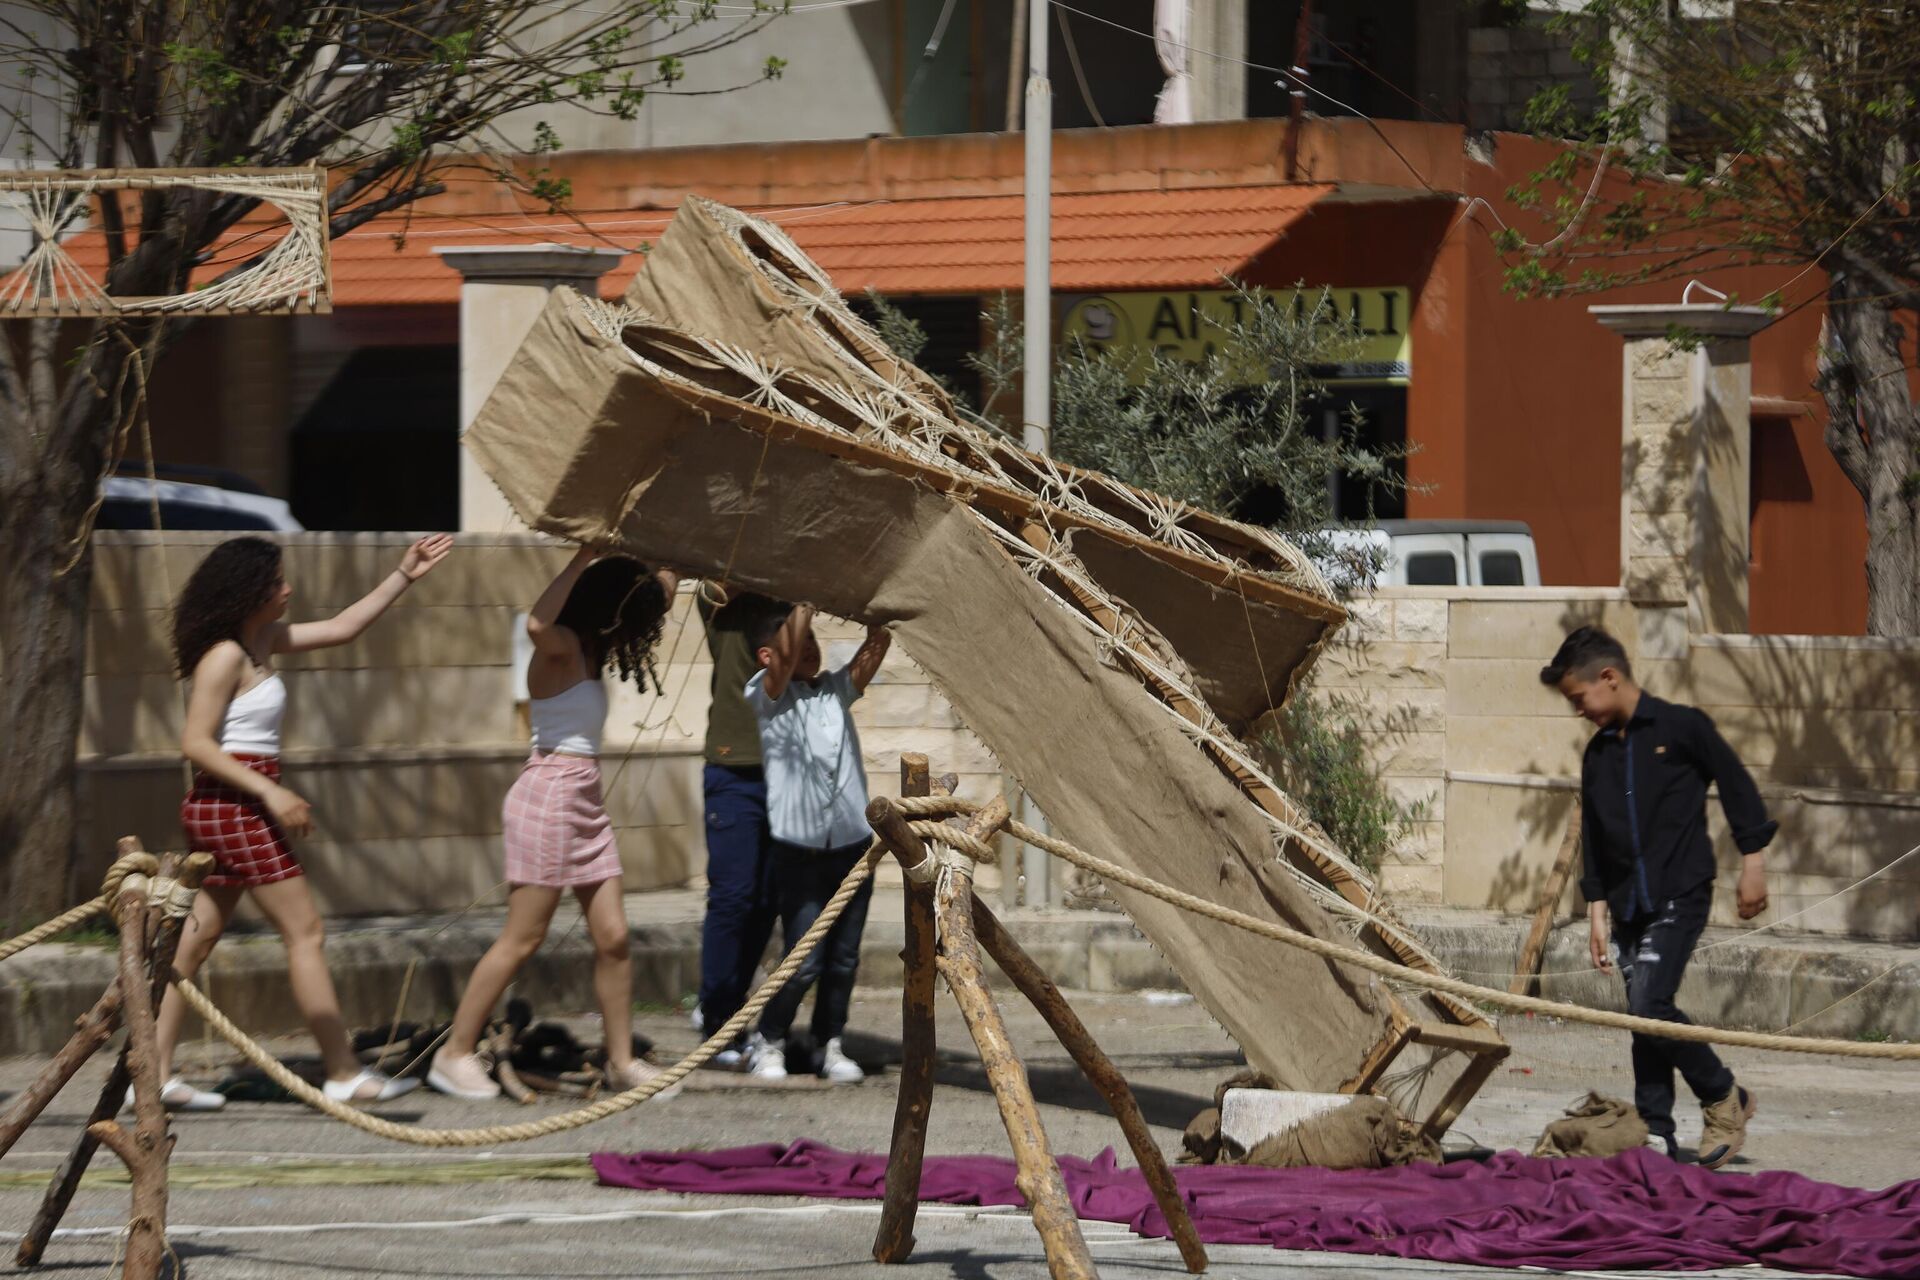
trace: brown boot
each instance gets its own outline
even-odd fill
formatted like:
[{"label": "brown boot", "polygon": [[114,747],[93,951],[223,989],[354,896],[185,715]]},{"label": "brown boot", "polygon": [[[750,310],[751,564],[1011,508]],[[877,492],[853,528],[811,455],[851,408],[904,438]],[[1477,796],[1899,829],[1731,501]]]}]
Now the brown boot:
[{"label": "brown boot", "polygon": [[1745,1143],[1748,1122],[1757,1109],[1753,1095],[1743,1087],[1736,1085],[1725,1098],[1715,1103],[1702,1105],[1703,1131],[1697,1163],[1706,1168],[1717,1169],[1729,1163]]}]

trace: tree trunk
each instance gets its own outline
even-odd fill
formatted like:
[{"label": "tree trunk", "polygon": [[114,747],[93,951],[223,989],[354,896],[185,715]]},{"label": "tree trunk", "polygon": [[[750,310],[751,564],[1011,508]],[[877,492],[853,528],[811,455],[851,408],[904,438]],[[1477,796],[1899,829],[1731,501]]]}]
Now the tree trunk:
[{"label": "tree trunk", "polygon": [[1818,383],[1829,408],[1826,443],[1862,499],[1867,523],[1868,634],[1879,636],[1920,636],[1920,421],[1909,389],[1904,351],[1908,336],[1894,308],[1865,296],[1874,291],[1842,274],[1836,274],[1830,286],[1828,316],[1820,353]]},{"label": "tree trunk", "polygon": [[61,501],[34,483],[0,497],[0,667],[0,756],[7,763],[0,776],[0,914],[8,935],[71,906],[77,772],[75,763],[82,709],[86,627],[92,560],[86,555],[63,577],[55,577],[72,553]]},{"label": "tree trunk", "polygon": [[59,321],[33,321],[29,340],[12,348],[23,354],[25,403],[9,395],[0,400],[0,432],[0,692],[0,894],[0,921],[15,927],[38,923],[93,889],[75,881],[76,757],[82,712],[92,564],[83,529],[100,477],[109,464],[115,428],[130,407],[136,381],[126,375],[131,345],[149,333],[130,325],[124,342],[97,327],[79,349],[60,341]]}]

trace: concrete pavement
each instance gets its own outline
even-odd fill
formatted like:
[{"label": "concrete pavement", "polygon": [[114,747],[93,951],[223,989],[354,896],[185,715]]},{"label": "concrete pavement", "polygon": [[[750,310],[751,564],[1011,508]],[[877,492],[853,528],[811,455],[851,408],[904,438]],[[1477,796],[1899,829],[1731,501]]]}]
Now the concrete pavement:
[{"label": "concrete pavement", "polygon": [[[234,1104],[218,1115],[181,1117],[171,1215],[177,1246],[199,1280],[263,1277],[744,1276],[1035,1278],[1047,1274],[1036,1236],[1020,1214],[926,1207],[915,1267],[881,1269],[868,1259],[876,1206],[640,1194],[577,1181],[400,1182],[375,1186],[330,1185],[324,1169],[307,1185],[275,1185],[273,1169],[287,1160],[348,1159],[430,1177],[483,1152],[435,1152],[383,1143],[293,1105]],[[687,1093],[590,1128],[498,1151],[497,1159],[647,1148],[715,1147],[813,1137],[847,1149],[883,1150],[891,1127],[898,993],[871,989],[856,1001],[850,1047],[878,1072],[866,1085],[836,1088],[799,1080],[781,1088],[703,1072]],[[1874,1186],[1920,1176],[1920,1073],[1899,1064],[1734,1052],[1728,1059],[1761,1101],[1752,1141],[1735,1169],[1792,1168],[1818,1178]],[[1131,1080],[1164,1149],[1177,1150],[1179,1130],[1240,1061],[1234,1047],[1194,1003],[1131,995],[1078,993],[1072,1001]],[[1544,1124],[1588,1088],[1629,1092],[1624,1035],[1522,1019],[1504,1025],[1516,1053],[1462,1119],[1456,1135],[1496,1147],[1529,1146]],[[1116,1127],[1034,1015],[1008,1001],[1009,1023],[1026,1059],[1056,1150],[1088,1156],[1119,1140]],[[1004,1131],[958,1016],[941,1004],[941,1066],[928,1147],[934,1153],[1006,1153]],[[1251,1278],[1458,1275],[1474,1269],[1356,1257],[1288,1255],[1260,1249],[1216,1249],[1213,1275]],[[93,1234],[57,1240],[47,1262],[55,1274],[104,1275],[128,1204],[124,1187],[83,1189],[67,1224]],[[104,1066],[92,1066],[0,1167],[0,1174],[50,1166],[69,1145]],[[1165,1277],[1182,1273],[1171,1245],[1134,1239],[1119,1227],[1088,1224],[1093,1251],[1105,1277]],[[520,1108],[416,1095],[387,1109],[389,1116],[436,1125],[479,1125],[526,1117]],[[681,1014],[652,1013],[639,1019],[664,1061],[692,1047],[694,1034]],[[216,1081],[231,1060],[223,1045],[189,1044],[182,1066],[201,1083]],[[0,1233],[18,1233],[33,1213],[37,1190],[0,1189]],[[211,1189],[186,1185],[190,1169],[258,1170],[256,1184]],[[34,1058],[0,1061],[0,1090],[17,1090],[39,1064]],[[1682,1142],[1697,1136],[1697,1116],[1682,1112]],[[307,1047],[293,1038],[276,1046],[293,1054]]]}]

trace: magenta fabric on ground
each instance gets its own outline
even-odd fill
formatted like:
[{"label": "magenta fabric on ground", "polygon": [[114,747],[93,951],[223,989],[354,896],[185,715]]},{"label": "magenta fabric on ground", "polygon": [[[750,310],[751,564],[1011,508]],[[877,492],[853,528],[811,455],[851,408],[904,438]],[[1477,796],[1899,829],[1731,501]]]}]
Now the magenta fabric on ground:
[{"label": "magenta fabric on ground", "polygon": [[[1383,1255],[1502,1267],[1704,1269],[1752,1264],[1898,1280],[1920,1276],[1920,1180],[1875,1191],[1823,1184],[1790,1172],[1725,1173],[1678,1165],[1648,1150],[1606,1159],[1537,1160],[1508,1151],[1487,1161],[1348,1172],[1183,1166],[1176,1175],[1201,1238],[1210,1243]],[[804,1140],[707,1152],[602,1153],[591,1157],[602,1184],[702,1194],[769,1194],[842,1199],[882,1199],[886,1156],[848,1153]],[[1137,1170],[1118,1168],[1110,1150],[1091,1161],[1066,1156],[1060,1162],[1076,1209],[1083,1218],[1126,1223],[1141,1235],[1166,1236],[1165,1222]],[[922,1200],[959,1205],[1019,1205],[1012,1161],[995,1156],[928,1157],[922,1179]]]}]

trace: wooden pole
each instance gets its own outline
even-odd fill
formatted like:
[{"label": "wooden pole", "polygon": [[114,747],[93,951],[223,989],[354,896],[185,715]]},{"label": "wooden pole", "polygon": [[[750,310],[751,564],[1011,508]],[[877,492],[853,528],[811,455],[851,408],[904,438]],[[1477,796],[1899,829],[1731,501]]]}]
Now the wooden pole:
[{"label": "wooden pole", "polygon": [[47,1066],[21,1094],[0,1120],[0,1158],[4,1157],[18,1139],[86,1061],[111,1038],[120,1021],[120,986],[116,979],[103,993],[90,1011],[78,1020],[74,1034]]},{"label": "wooden pole", "polygon": [[1509,989],[1512,994],[1534,994],[1538,973],[1560,901],[1579,855],[1581,846],[1582,813],[1581,800],[1576,796],[1568,825],[1520,955]]},{"label": "wooden pole", "polygon": [[122,1008],[129,1035],[124,1055],[133,1081],[137,1122],[131,1133],[111,1117],[89,1125],[88,1132],[122,1159],[132,1178],[132,1203],[125,1248],[124,1273],[128,1280],[156,1280],[166,1249],[167,1159],[172,1142],[161,1092],[146,914],[142,909],[148,889],[145,877],[129,876],[121,894],[119,984],[123,991]]},{"label": "wooden pole", "polygon": [[[109,1040],[119,1025],[121,1014],[121,988],[117,979],[111,982],[91,1010],[77,1021],[74,1035],[0,1119],[0,1158],[4,1155],[86,1061]],[[118,851],[122,855],[143,851],[139,839],[127,836],[119,842]],[[169,862],[162,867],[162,875],[171,875],[179,856],[167,855]],[[144,911],[141,916],[143,930],[150,926]]]},{"label": "wooden pole", "polygon": [[[905,968],[902,1014],[902,1064],[882,1215],[872,1254],[882,1264],[902,1263],[911,1255],[935,1073],[935,941],[933,889],[910,878],[905,881],[905,933],[902,957]],[[904,866],[919,864],[926,856],[925,847],[905,827],[898,810],[889,805],[882,812],[893,817],[897,828],[881,836]],[[931,793],[928,757],[909,752],[901,758],[901,795],[924,796]]]},{"label": "wooden pole", "polygon": [[1202,1274],[1208,1269],[1207,1255],[1162,1152],[1158,1147],[1125,1078],[1104,1053],[1052,981],[999,922],[989,907],[976,896],[972,905],[974,924],[980,943],[1018,989],[1042,1015],[1067,1051],[1112,1110],[1165,1219],[1190,1274]]},{"label": "wooden pole", "polygon": [[1302,0],[1296,21],[1293,64],[1288,74],[1289,99],[1289,122],[1285,140],[1285,177],[1288,182],[1298,177],[1298,149],[1306,102],[1305,78],[1309,75],[1312,21],[1312,0]]},{"label": "wooden pole", "polygon": [[[72,1150],[57,1170],[38,1210],[16,1253],[17,1266],[30,1267],[39,1264],[53,1232],[63,1217],[101,1140],[92,1132],[95,1125],[112,1120],[122,1108],[131,1077],[127,1053],[123,1050]],[[149,982],[151,1008],[157,1009],[162,994],[171,981],[173,961],[187,917],[170,918],[157,906],[153,912],[159,917],[154,929]],[[163,858],[162,875],[171,874],[186,888],[197,891],[215,864],[212,855],[194,852],[174,867],[175,855]],[[121,841],[121,852],[128,852],[128,840]]]},{"label": "wooden pole", "polygon": [[[935,900],[940,929],[938,965],[965,1019],[994,1092],[1017,1161],[1016,1184],[1027,1203],[1044,1246],[1053,1280],[1093,1280],[1097,1275],[1060,1171],[1051,1153],[1027,1076],[1013,1047],[1001,1015],[984,978],[974,926],[971,864],[962,862],[943,872]],[[1004,798],[997,797],[975,815],[966,830],[978,839],[989,840],[1010,817]]]}]

